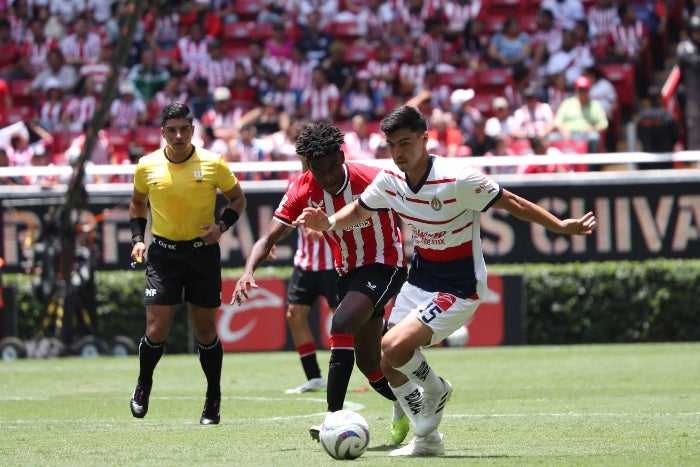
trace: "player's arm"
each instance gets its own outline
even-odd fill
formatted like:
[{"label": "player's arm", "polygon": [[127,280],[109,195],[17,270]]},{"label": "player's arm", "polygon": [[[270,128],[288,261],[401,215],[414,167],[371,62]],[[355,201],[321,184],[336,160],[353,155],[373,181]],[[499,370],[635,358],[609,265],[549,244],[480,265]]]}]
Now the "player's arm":
[{"label": "player's arm", "polygon": [[502,195],[491,207],[505,210],[524,221],[537,223],[556,233],[576,235],[590,235],[595,227],[596,221],[593,212],[589,212],[580,218],[576,219],[560,219],[548,211],[538,205],[519,196],[503,188]]},{"label": "player's arm", "polygon": [[246,262],[243,273],[237,282],[230,303],[242,304],[248,298],[249,289],[258,287],[253,276],[254,271],[269,257],[272,250],[275,245],[296,229],[292,227],[284,224],[273,219],[270,223],[266,234],[256,241]]},{"label": "player's arm", "polygon": [[310,229],[318,231],[333,230],[342,230],[355,225],[371,217],[375,211],[368,210],[361,206],[356,199],[354,202],[345,206],[333,215],[329,217],[321,209],[308,207],[303,209],[303,211],[294,223],[296,225],[303,225]]},{"label": "player's arm", "polygon": [[132,247],[131,256],[132,260],[142,264],[146,250],[146,246],[144,242],[148,210],[148,193],[142,193],[133,188],[129,210],[130,216],[130,223],[132,234]]}]

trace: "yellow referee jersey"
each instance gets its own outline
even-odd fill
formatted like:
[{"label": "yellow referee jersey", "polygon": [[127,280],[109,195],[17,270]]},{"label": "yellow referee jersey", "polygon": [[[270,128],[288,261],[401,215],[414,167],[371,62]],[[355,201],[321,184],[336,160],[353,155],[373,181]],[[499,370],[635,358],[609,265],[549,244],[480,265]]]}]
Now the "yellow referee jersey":
[{"label": "yellow referee jersey", "polygon": [[152,234],[175,241],[193,240],[202,234],[200,226],[213,223],[215,219],[215,207],[218,187],[223,193],[234,187],[239,182],[221,156],[205,149],[196,147],[193,155],[186,161],[177,164],[170,162],[165,156],[163,147],[141,158],[135,168],[134,187],[137,191],[148,194],[152,221]]}]

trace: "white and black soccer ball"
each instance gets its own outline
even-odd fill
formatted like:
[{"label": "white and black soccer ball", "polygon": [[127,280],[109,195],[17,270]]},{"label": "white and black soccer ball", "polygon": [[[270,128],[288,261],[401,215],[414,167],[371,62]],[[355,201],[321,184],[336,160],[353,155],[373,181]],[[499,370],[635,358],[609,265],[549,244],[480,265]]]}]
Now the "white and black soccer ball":
[{"label": "white and black soccer ball", "polygon": [[328,454],[335,459],[342,460],[349,460],[358,458],[365,452],[369,444],[370,438],[369,426],[365,419],[359,414],[350,410],[340,410],[328,414],[325,419],[321,427],[319,434],[320,443]]},{"label": "white and black soccer ball", "polygon": [[463,347],[467,345],[469,338],[469,334],[468,330],[466,326],[462,326],[456,330],[444,340],[447,347]]}]

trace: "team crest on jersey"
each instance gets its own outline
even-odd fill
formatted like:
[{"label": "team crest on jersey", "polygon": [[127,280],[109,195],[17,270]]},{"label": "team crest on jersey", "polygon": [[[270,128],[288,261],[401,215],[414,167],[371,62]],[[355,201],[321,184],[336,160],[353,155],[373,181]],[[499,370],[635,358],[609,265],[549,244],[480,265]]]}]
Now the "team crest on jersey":
[{"label": "team crest on jersey", "polygon": [[433,210],[437,211],[441,210],[442,206],[442,203],[439,198],[436,197],[438,196],[434,196],[430,204]]},{"label": "team crest on jersey", "polygon": [[200,170],[196,170],[194,171],[193,172],[194,178],[195,178],[197,183],[201,183],[203,178],[203,172]]}]

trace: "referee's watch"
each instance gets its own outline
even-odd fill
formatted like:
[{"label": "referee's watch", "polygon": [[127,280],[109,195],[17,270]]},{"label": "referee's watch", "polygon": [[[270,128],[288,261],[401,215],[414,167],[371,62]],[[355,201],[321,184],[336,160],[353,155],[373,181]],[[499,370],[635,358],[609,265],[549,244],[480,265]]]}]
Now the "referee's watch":
[{"label": "referee's watch", "polygon": [[219,220],[217,223],[217,224],[219,227],[221,233],[222,233],[226,232],[229,228],[229,227],[223,220]]}]

